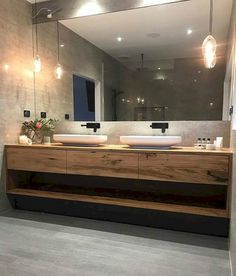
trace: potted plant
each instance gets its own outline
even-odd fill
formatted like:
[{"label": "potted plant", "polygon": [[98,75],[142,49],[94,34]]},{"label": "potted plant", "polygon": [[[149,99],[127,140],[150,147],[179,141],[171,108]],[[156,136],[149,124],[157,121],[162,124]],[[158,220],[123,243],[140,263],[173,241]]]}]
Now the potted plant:
[{"label": "potted plant", "polygon": [[57,125],[58,120],[54,119],[38,119],[36,118],[35,120],[27,121],[23,122],[22,127],[23,132],[32,140],[32,143],[37,144],[41,144],[45,136],[46,137],[50,137],[44,140],[48,143],[50,143],[52,133],[55,131],[56,123]]}]

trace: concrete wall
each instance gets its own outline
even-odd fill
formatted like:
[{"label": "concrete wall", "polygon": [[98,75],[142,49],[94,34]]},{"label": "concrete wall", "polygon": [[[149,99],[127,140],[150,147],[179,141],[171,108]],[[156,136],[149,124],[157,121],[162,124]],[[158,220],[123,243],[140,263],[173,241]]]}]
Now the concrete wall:
[{"label": "concrete wall", "polygon": [[[198,137],[204,137],[214,139],[218,136],[224,136],[224,146],[227,147],[229,146],[230,134],[230,122],[226,121],[180,121],[176,122],[172,121],[174,122],[169,122],[169,128],[166,132],[166,134],[171,135],[181,135],[183,138],[183,146],[192,146],[196,141]],[[108,144],[119,144],[119,137],[122,135],[157,135],[162,132],[159,130],[152,130],[150,127],[151,122],[101,122],[101,128],[97,133],[108,135]],[[93,130],[88,130],[81,126],[82,122],[61,122],[57,129],[57,133],[72,133],[91,134]]]},{"label": "concrete wall", "polygon": [[[9,206],[5,196],[5,179],[3,153],[4,149],[4,144],[11,143],[15,143],[20,130],[20,126],[23,119],[23,110],[28,109],[33,110],[34,104],[33,82],[32,67],[32,39],[31,16],[31,6],[27,1],[11,0],[1,0],[0,4],[0,84],[0,139],[0,210],[1,210]],[[4,69],[4,64],[9,64],[9,69],[8,74]]]}]

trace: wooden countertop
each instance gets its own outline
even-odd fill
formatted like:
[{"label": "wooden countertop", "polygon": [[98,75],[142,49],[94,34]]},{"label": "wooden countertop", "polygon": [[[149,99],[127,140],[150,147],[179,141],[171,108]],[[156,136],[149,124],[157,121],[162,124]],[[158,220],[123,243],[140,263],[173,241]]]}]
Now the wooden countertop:
[{"label": "wooden countertop", "polygon": [[212,150],[196,149],[193,147],[173,147],[169,149],[141,148],[132,148],[128,146],[124,145],[113,145],[89,146],[77,146],[65,145],[58,143],[54,143],[50,145],[36,144],[38,145],[21,145],[19,144],[5,145],[5,147],[11,147],[32,148],[42,148],[64,150],[82,150],[84,151],[89,150],[103,151],[130,152],[135,152],[140,153],[144,152],[151,153],[184,153],[189,154],[187,153],[196,154],[208,154],[225,155],[229,155],[233,154],[233,150],[229,148],[224,148],[220,150]]}]

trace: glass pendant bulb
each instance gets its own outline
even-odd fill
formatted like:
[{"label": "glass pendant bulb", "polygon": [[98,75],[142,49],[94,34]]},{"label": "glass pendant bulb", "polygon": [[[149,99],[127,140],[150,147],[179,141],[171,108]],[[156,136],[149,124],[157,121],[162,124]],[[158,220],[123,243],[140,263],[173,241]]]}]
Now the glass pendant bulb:
[{"label": "glass pendant bulb", "polygon": [[215,67],[216,63],[216,54],[209,54],[205,56],[204,57],[204,64],[206,68],[211,69]]},{"label": "glass pendant bulb", "polygon": [[215,38],[211,35],[208,35],[203,42],[202,47],[203,54],[204,56],[208,54],[209,53],[214,53],[215,55],[216,51],[217,45]]},{"label": "glass pendant bulb", "polygon": [[205,39],[202,45],[202,49],[204,58],[204,63],[206,68],[210,69],[215,67],[216,63],[216,51],[217,45],[216,41],[214,37],[210,35],[208,35]]},{"label": "glass pendant bulb", "polygon": [[212,35],[213,27],[213,1],[215,0],[210,0],[210,6],[209,25],[209,34],[204,40],[202,46],[202,52],[203,54],[205,67],[209,69],[214,68],[214,67],[216,64],[216,54],[217,44],[215,39]]},{"label": "glass pendant bulb", "polygon": [[55,75],[56,79],[61,79],[63,74],[63,70],[62,66],[58,63],[55,70]]},{"label": "glass pendant bulb", "polygon": [[41,60],[39,56],[40,55],[36,55],[35,59],[34,60],[34,72],[37,73],[41,72],[42,67]]}]

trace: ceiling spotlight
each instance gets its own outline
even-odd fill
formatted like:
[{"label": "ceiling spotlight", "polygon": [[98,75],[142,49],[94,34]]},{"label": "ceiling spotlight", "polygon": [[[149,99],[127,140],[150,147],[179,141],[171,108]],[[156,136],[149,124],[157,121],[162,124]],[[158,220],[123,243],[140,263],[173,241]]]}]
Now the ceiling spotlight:
[{"label": "ceiling spotlight", "polygon": [[63,43],[61,43],[60,46],[62,48],[66,45]]},{"label": "ceiling spotlight", "polygon": [[117,37],[117,41],[120,42],[124,39],[121,37]]},{"label": "ceiling spotlight", "polygon": [[193,31],[191,30],[193,29],[188,29],[187,31],[187,35],[191,35]]},{"label": "ceiling spotlight", "polygon": [[161,70],[160,66],[159,68],[158,66],[158,70]]}]

